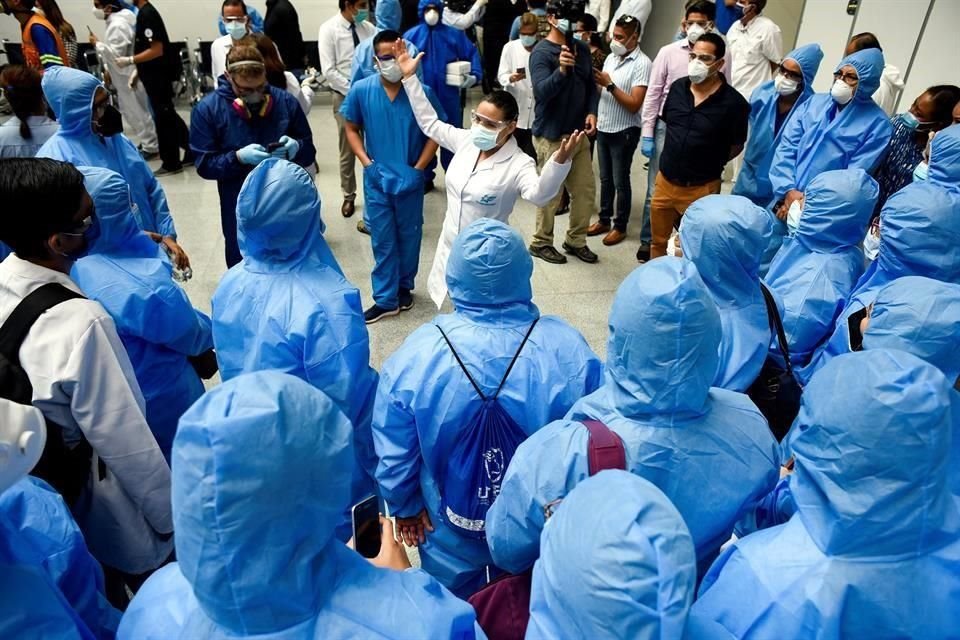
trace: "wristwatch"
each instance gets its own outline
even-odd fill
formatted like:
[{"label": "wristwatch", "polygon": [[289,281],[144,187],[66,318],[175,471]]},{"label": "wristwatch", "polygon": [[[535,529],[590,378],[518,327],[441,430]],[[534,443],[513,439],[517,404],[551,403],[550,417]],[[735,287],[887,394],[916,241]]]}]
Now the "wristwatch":
[{"label": "wristwatch", "polygon": [[612,82],[606,86],[605,88],[610,94],[614,93],[616,89],[616,85]]}]

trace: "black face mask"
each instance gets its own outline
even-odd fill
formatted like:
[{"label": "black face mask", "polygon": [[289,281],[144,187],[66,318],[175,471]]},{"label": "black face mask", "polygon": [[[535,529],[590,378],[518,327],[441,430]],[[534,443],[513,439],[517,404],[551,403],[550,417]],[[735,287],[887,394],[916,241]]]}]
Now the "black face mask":
[{"label": "black face mask", "polygon": [[109,137],[122,133],[123,129],[122,116],[119,110],[115,107],[111,105],[107,105],[102,109],[102,114],[95,124],[96,131],[100,136]]}]

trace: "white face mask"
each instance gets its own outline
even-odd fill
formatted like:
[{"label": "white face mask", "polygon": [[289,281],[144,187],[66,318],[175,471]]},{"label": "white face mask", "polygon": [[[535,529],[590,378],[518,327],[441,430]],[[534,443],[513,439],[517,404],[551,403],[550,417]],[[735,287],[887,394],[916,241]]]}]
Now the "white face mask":
[{"label": "white face mask", "polygon": [[699,84],[706,80],[710,74],[709,65],[698,59],[693,59],[688,64],[688,75],[690,78],[692,83]]},{"label": "white face mask", "polygon": [[46,435],[46,425],[42,413],[33,406],[23,405],[4,399],[0,399],[0,494],[26,476],[39,460],[45,445]]},{"label": "white face mask", "polygon": [[851,101],[854,95],[855,89],[841,79],[837,79],[831,88],[830,92],[834,101],[840,105],[845,105]]},{"label": "white face mask", "polygon": [[628,51],[627,47],[621,42],[614,40],[610,42],[610,49],[613,54],[621,57],[627,55]]},{"label": "white face mask", "polygon": [[425,23],[430,26],[434,26],[439,23],[440,16],[439,12],[435,10],[431,9],[426,12],[424,16]]},{"label": "white face mask", "polygon": [[699,37],[706,33],[706,31],[702,26],[695,24],[687,27],[687,37],[688,41],[691,45],[695,43]]},{"label": "white face mask", "polygon": [[788,230],[788,235],[792,237],[795,235],[800,223],[802,212],[802,206],[799,200],[795,200],[788,209],[786,223]]},{"label": "white face mask", "polygon": [[95,19],[101,20],[105,20],[106,15],[104,10],[100,8],[94,7],[92,10]]},{"label": "white face mask", "polygon": [[680,245],[680,237],[678,232],[675,229],[668,241],[666,252],[667,255],[673,257],[682,257],[682,249]]},{"label": "white face mask", "polygon": [[394,83],[399,82],[402,78],[403,74],[396,61],[395,60],[385,61],[376,60],[376,63],[380,74],[387,82]]},{"label": "white face mask", "polygon": [[786,77],[778,73],[774,79],[774,86],[779,95],[784,96],[792,95],[798,91],[800,84],[797,80]]},{"label": "white face mask", "polygon": [[880,243],[880,229],[879,220],[871,225],[863,241],[863,250],[866,258],[870,261],[875,261],[879,253]]}]

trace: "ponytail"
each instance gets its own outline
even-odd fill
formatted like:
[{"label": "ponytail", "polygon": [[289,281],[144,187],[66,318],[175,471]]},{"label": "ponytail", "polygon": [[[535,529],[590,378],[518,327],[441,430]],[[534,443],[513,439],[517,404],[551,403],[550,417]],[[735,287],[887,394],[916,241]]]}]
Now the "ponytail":
[{"label": "ponytail", "polygon": [[7,65],[0,74],[0,84],[14,114],[20,121],[20,134],[23,139],[32,140],[32,132],[29,125],[29,117],[45,112],[44,98],[41,86],[41,76],[38,71],[22,65]]}]

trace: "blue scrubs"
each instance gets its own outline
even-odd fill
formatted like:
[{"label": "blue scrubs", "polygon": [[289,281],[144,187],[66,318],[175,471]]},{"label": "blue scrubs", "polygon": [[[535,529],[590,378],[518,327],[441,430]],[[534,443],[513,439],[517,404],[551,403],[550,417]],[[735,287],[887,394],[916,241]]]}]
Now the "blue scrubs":
[{"label": "blue scrubs", "polygon": [[[780,248],[765,279],[766,283],[779,297],[783,305],[782,319],[793,366],[801,370],[809,363],[814,351],[831,333],[845,302],[863,271],[864,257],[859,245],[877,202],[879,191],[877,183],[860,168],[822,172],[807,185],[802,215],[795,235]],[[774,343],[771,352],[781,356],[778,344]]]},{"label": "blue scrubs", "polygon": [[816,375],[806,389],[790,442],[797,466],[788,480],[799,511],[787,524],[747,536],[727,549],[714,564],[700,587],[698,599],[691,609],[686,638],[807,638],[838,640],[846,638],[948,638],[956,634],[960,595],[960,513],[947,485],[951,423],[951,384],[938,369],[905,352],[882,349],[839,356]]},{"label": "blue scrubs", "polygon": [[440,316],[415,331],[383,366],[374,413],[374,439],[380,460],[376,477],[392,515],[411,518],[425,508],[436,529],[419,548],[423,568],[458,595],[466,597],[485,583],[486,567],[493,564],[486,541],[463,537],[447,524],[441,508],[440,485],[446,462],[471,417],[479,410],[482,402],[461,370],[436,325],[442,327],[485,393],[493,393],[532,323],[540,318],[500,393],[500,405],[528,434],[563,416],[579,398],[594,391],[600,383],[601,363],[578,331],[557,317],[542,317],[532,301],[531,277],[534,265],[519,234],[504,223],[484,217],[468,226],[456,239],[448,265],[447,281],[455,313]]},{"label": "blue scrubs", "polygon": [[[425,54],[421,64],[423,71],[423,82],[436,94],[442,109],[437,109],[439,119],[458,128],[463,127],[463,119],[460,88],[446,84],[446,64],[456,61],[469,61],[471,65],[471,74],[478,84],[482,81],[483,73],[478,49],[467,37],[463,31],[444,24],[442,20],[443,4],[440,0],[419,0],[418,13],[421,23],[406,32],[403,36]],[[423,20],[427,7],[435,7],[440,14],[440,21],[434,26],[429,26]],[[446,149],[441,149],[441,163],[445,170],[448,166],[454,154]]]},{"label": "blue scrubs", "polygon": [[135,218],[141,230],[175,238],[177,234],[164,192],[149,166],[143,159],[136,147],[125,135],[119,134],[104,138],[92,131],[93,103],[97,88],[103,88],[102,83],[89,73],[65,67],[54,67],[44,73],[42,86],[47,102],[53,110],[60,125],[58,132],[45,143],[37,153],[37,157],[44,157],[69,162],[77,166],[88,166],[108,169],[121,175],[128,184]]},{"label": "blue scrubs", "polygon": [[[423,220],[424,172],[414,168],[428,140],[418,126],[406,93],[402,88],[391,102],[378,74],[363,79],[352,86],[341,107],[343,117],[363,130],[366,153],[374,161],[364,169],[364,221],[370,233],[375,262],[372,274],[373,299],[379,308],[391,310],[399,308],[399,289],[413,291],[419,265]],[[434,107],[439,109],[437,101],[429,91],[427,95]]]},{"label": "blue scrubs", "polygon": [[329,396],[297,378],[275,371],[241,375],[208,392],[182,419],[173,452],[172,497],[178,561],[153,574],[135,596],[120,623],[119,639],[188,638],[268,638],[279,640],[404,637],[421,639],[482,638],[475,630],[475,614],[469,604],[455,598],[422,570],[397,571],[377,568],[337,539],[333,533],[350,499],[350,475],[354,465],[352,425]]},{"label": "blue scrubs", "polygon": [[[358,290],[345,279],[322,234],[320,196],[306,171],[291,162],[268,158],[249,175],[239,195],[237,210],[240,249],[244,259],[223,277],[212,298],[213,334],[222,380],[229,380],[243,373],[275,369],[295,376],[324,391],[351,421],[357,462],[352,472],[351,506],[377,490],[373,481],[376,460],[370,433],[370,418],[378,376],[369,365],[369,343]],[[349,535],[349,508],[343,514],[338,533],[345,541]]]},{"label": "blue scrubs", "polygon": [[813,83],[823,57],[823,52],[818,44],[809,44],[797,48],[786,55],[783,60],[793,60],[800,66],[803,76],[803,82],[796,100],[790,111],[783,117],[779,128],[777,128],[779,94],[772,80],[756,89],[750,98],[751,110],[749,122],[749,136],[744,153],[743,164],[731,194],[745,196],[759,206],[767,208],[774,196],[769,177],[770,168],[776,148],[788,123],[806,101],[814,95]]},{"label": "blue scrubs", "polygon": [[688,530],[676,508],[658,488],[648,481],[624,471],[607,470],[583,481],[564,499],[544,528],[541,547],[541,556],[534,566],[527,640],[581,638],[678,639],[682,636],[696,584],[696,567],[693,543]]},{"label": "blue scrubs", "polygon": [[747,390],[758,376],[766,358],[772,335],[759,277],[760,259],[772,233],[771,217],[762,209],[742,196],[709,195],[693,203],[686,212],[681,223],[680,236],[684,259],[695,264],[719,310],[723,329],[719,344],[720,360],[714,384],[719,387],[741,392]]},{"label": "blue scrubs", "polygon": [[111,316],[130,359],[146,403],[146,419],[168,463],[179,417],[204,393],[203,383],[187,358],[200,355],[214,347],[210,317],[194,308],[185,292],[172,279],[172,267],[165,253],[137,227],[130,209],[130,191],[120,175],[108,170],[82,166],[86,187],[94,202],[101,231],[88,256],[76,261],[70,275],[88,297],[100,303]]},{"label": "blue scrubs", "polygon": [[617,291],[610,314],[604,385],[578,402],[565,418],[540,429],[521,445],[507,470],[500,495],[487,515],[488,544],[495,564],[515,574],[529,568],[540,554],[545,505],[566,495],[588,476],[588,431],[579,421],[589,418],[603,422],[623,439],[628,470],[655,484],[677,507],[692,535],[701,572],[705,571],[723,543],[727,541],[740,514],[767,494],[776,485],[780,460],[779,448],[763,417],[746,395],[712,387],[719,361],[717,346],[722,336],[721,317],[694,264],[666,256],[634,269]]}]

